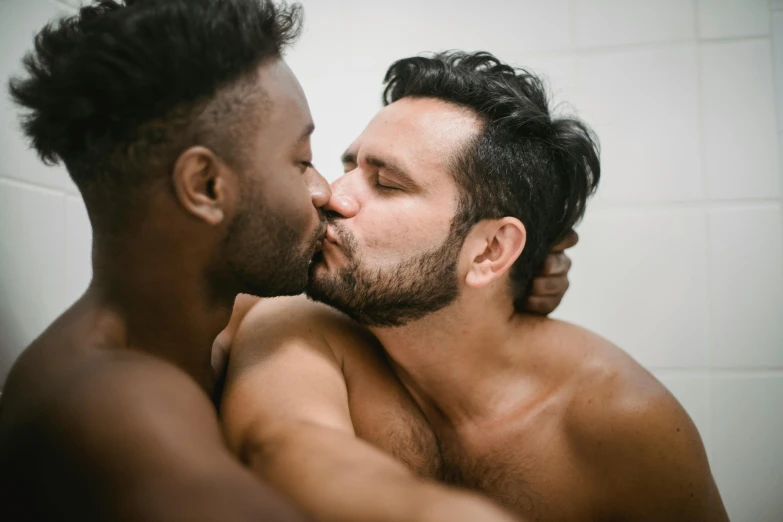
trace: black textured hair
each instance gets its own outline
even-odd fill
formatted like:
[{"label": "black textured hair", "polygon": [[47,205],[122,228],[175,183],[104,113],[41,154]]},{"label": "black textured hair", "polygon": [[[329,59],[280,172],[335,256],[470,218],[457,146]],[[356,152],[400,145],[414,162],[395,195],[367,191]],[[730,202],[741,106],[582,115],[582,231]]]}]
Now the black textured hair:
[{"label": "black textured hair", "polygon": [[[10,80],[9,88],[14,102],[26,110],[21,120],[24,132],[44,162],[51,164],[63,161],[90,207],[107,198],[106,187],[129,189],[142,183],[149,172],[172,166],[179,154],[190,145],[207,145],[229,163],[237,160],[237,127],[249,118],[247,109],[259,106],[258,89],[251,91],[247,86],[264,60],[280,56],[285,46],[297,38],[301,25],[301,6],[276,5],[267,0],[96,0],[76,14],[48,24],[35,37],[35,49],[24,57],[25,76]],[[109,205],[114,206],[131,197],[126,191]]]},{"label": "black textured hair", "polygon": [[428,57],[418,56],[400,60],[391,65],[386,74],[383,104],[387,105],[406,97],[423,97],[439,99],[469,109],[481,119],[483,127],[475,139],[453,160],[454,175],[461,194],[458,210],[453,222],[453,233],[465,236],[472,226],[482,220],[514,216],[525,225],[527,237],[524,249],[511,271],[512,291],[515,305],[519,310],[529,292],[532,276],[541,266],[548,252],[583,216],[587,199],[596,189],[600,176],[599,148],[597,139],[589,127],[577,119],[568,117],[558,118],[550,114],[546,90],[541,80],[527,70],[511,67],[486,52],[469,53],[450,51]]}]

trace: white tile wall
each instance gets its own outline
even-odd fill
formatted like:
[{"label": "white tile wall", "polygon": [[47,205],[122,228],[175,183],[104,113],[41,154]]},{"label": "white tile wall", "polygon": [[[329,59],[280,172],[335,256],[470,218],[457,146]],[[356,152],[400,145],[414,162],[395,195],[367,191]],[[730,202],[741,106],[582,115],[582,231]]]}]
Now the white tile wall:
[{"label": "white tile wall", "polygon": [[[314,164],[328,180],[333,181],[343,173],[340,157],[349,144],[360,134],[370,120],[381,107],[381,94],[384,71],[377,69],[364,70],[349,68],[337,71],[327,67],[318,65],[309,67],[300,67],[295,70],[307,94],[316,127],[312,140]],[[352,91],[351,99],[345,99],[345,88],[349,85]]]},{"label": "white tile wall", "polygon": [[777,204],[715,209],[709,211],[711,309],[711,314],[715,336],[713,362],[715,366],[726,368],[749,367],[783,367],[783,258],[783,228],[781,206]]},{"label": "white tile wall", "polygon": [[577,64],[577,58],[571,53],[549,53],[547,54],[534,54],[526,55],[523,60],[515,62],[514,65],[528,69],[544,80],[551,97],[551,104],[564,113],[574,113],[576,97],[578,91]]},{"label": "white tile wall", "polygon": [[286,58],[293,69],[298,70],[320,65],[324,68],[338,71],[342,70],[347,62],[347,53],[350,48],[348,35],[350,30],[349,20],[350,4],[346,1],[324,2],[320,0],[298,0],[304,9],[305,21],[302,35],[295,45],[287,51]]},{"label": "white tile wall", "polygon": [[769,13],[768,0],[698,0],[699,35],[704,38],[721,38],[765,35],[769,33]]},{"label": "white tile wall", "polygon": [[781,412],[783,393],[783,376],[777,375],[714,377],[712,388],[712,412],[713,468],[715,477],[732,521],[737,522],[780,522],[783,511],[783,496],[780,489],[783,484],[783,416]]},{"label": "white tile wall", "polygon": [[560,314],[599,333],[627,351],[646,366],[653,368],[702,368],[708,365],[708,336],[706,262],[706,225],[704,213],[697,209],[642,210],[597,208],[590,212],[580,228],[582,242],[574,250],[573,284],[562,306]]},{"label": "white tile wall", "polygon": [[669,201],[692,200],[701,197],[701,170],[698,110],[698,53],[694,43],[651,49],[612,52],[580,57],[578,63],[580,94],[575,105],[580,114],[595,126],[601,141],[603,170],[598,199],[614,201]]},{"label": "white tile wall", "polygon": [[686,40],[694,38],[694,11],[692,2],[680,0],[573,0],[576,43],[579,47],[619,46],[633,44]]},{"label": "white tile wall", "polygon": [[92,241],[91,227],[84,203],[80,197],[68,195],[66,199],[66,214],[65,218],[66,236],[66,258],[65,277],[67,285],[66,291],[68,296],[75,297],[80,295],[86,290],[92,276],[92,261],[91,257]]},{"label": "white tile wall", "polygon": [[0,95],[0,159],[0,175],[63,190],[76,194],[77,191],[63,167],[46,167],[38,160],[37,156],[28,146],[19,129],[18,112],[12,105],[7,90],[7,82],[10,76],[18,74],[22,71],[21,60],[24,54],[32,48],[32,38],[36,31],[49,20],[70,13],[67,9],[54,3],[41,0],[6,0],[0,3],[0,78],[2,78],[2,95]]},{"label": "white tile wall", "polygon": [[0,331],[4,332],[0,338],[0,372],[6,373],[17,354],[28,344],[66,307],[69,301],[65,276],[65,196],[52,191],[20,185],[0,179],[0,296]]},{"label": "white tile wall", "polygon": [[735,41],[706,44],[702,46],[702,102],[704,119],[703,128],[704,153],[708,196],[718,199],[755,198],[776,198],[780,196],[780,180],[778,143],[776,134],[774,85],[772,69],[771,48],[769,39]]},{"label": "white tile wall", "polygon": [[457,48],[469,50],[491,50],[509,61],[522,62],[526,53],[566,49],[571,45],[568,0],[518,0],[514,2],[503,0],[486,0],[479,2],[471,0],[398,0],[394,2],[368,2],[360,0],[351,0],[349,39],[351,43],[350,57],[356,67],[364,67],[369,62],[388,64],[397,59],[422,52]]},{"label": "white tile wall", "polygon": [[[783,0],[498,0],[402,0],[390,3],[355,0],[303,0],[307,19],[303,38],[288,56],[306,91],[318,129],[314,137],[315,161],[330,180],[340,175],[339,155],[379,108],[382,76],[392,60],[423,51],[456,48],[491,50],[504,60],[545,73],[558,101],[570,102],[597,129],[604,144],[603,182],[581,230],[582,242],[573,252],[572,288],[557,316],[575,321],[608,337],[647,365],[684,405],[704,437],[725,502],[734,522],[783,521],[780,486],[783,481],[783,428],[779,409],[783,403],[783,247],[780,148],[783,143]],[[90,229],[84,209],[62,168],[44,168],[26,148],[6,95],[0,93],[0,332],[0,375],[7,371],[17,352],[87,287],[90,276]],[[0,0],[0,81],[19,69],[20,59],[40,24],[67,9],[53,0]]]},{"label": "white tile wall", "polygon": [[[780,102],[783,98],[783,69],[783,52],[778,52],[778,50],[783,49],[783,10],[773,12],[772,18],[773,38],[773,49],[776,51],[773,53],[775,74],[775,80],[777,88],[775,98],[777,102],[777,120],[778,130],[783,132],[783,103]],[[781,6],[783,6],[783,0],[781,0]]]}]

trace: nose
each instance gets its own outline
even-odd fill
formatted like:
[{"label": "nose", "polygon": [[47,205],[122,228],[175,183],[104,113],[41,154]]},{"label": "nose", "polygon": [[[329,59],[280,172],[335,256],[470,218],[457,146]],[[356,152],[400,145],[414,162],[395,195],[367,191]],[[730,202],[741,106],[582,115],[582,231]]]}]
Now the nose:
[{"label": "nose", "polygon": [[310,169],[313,173],[309,184],[309,188],[313,204],[316,208],[320,209],[326,205],[330,200],[332,196],[331,188],[326,180],[315,168]]},{"label": "nose", "polygon": [[332,190],[331,197],[324,209],[328,212],[333,212],[338,214],[344,218],[352,218],[359,212],[359,204],[356,198],[351,195],[349,189],[348,175],[344,175],[332,183]]}]

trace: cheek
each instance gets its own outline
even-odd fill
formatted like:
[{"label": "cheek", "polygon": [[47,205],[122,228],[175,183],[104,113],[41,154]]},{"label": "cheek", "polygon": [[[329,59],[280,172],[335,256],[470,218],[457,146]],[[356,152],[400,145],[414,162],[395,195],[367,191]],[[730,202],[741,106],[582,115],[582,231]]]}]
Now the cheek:
[{"label": "cheek", "polygon": [[318,220],[318,216],[311,198],[305,177],[298,172],[284,172],[279,175],[277,180],[267,183],[264,198],[269,206],[269,211],[277,214],[287,222],[292,229],[300,230],[302,234],[308,234]]},{"label": "cheek", "polygon": [[361,235],[357,232],[357,240],[365,249],[366,257],[372,257],[380,261],[391,259],[405,258],[431,250],[440,246],[447,236],[450,228],[451,217],[444,212],[439,212],[436,205],[413,201],[403,202],[389,200],[363,209],[362,221],[356,221],[356,226],[361,229]]}]

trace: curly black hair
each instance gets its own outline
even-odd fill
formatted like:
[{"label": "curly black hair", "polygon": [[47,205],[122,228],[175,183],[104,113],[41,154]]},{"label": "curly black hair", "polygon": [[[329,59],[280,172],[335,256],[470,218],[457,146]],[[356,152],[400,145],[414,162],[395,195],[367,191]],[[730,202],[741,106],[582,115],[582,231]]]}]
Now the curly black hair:
[{"label": "curly black hair", "polygon": [[477,115],[483,123],[482,132],[454,159],[453,172],[462,197],[453,225],[453,232],[464,237],[473,225],[482,220],[514,216],[525,225],[527,234],[526,245],[511,273],[515,306],[520,309],[529,292],[533,274],[540,268],[548,252],[583,216],[587,199],[596,190],[600,177],[599,147],[597,137],[586,124],[576,118],[551,116],[547,93],[542,81],[529,71],[509,66],[487,52],[470,53],[451,51],[429,56],[418,56],[400,60],[391,65],[386,74],[383,103],[387,105],[406,97],[424,97],[435,98],[467,108]]},{"label": "curly black hair", "polygon": [[[243,121],[257,121],[258,111],[249,110],[263,105],[250,81],[263,61],[280,56],[286,46],[297,38],[301,25],[301,6],[274,5],[270,0],[96,0],[73,15],[50,23],[35,36],[35,49],[24,57],[25,75],[9,80],[11,98],[23,109],[22,128],[42,160],[50,164],[62,161],[84,196],[89,208],[108,198],[115,207],[131,197],[128,190],[149,178],[151,173],[170,167],[184,149],[197,144],[210,147],[228,162],[237,161]],[[106,192],[106,187],[123,187],[122,198]]]}]

